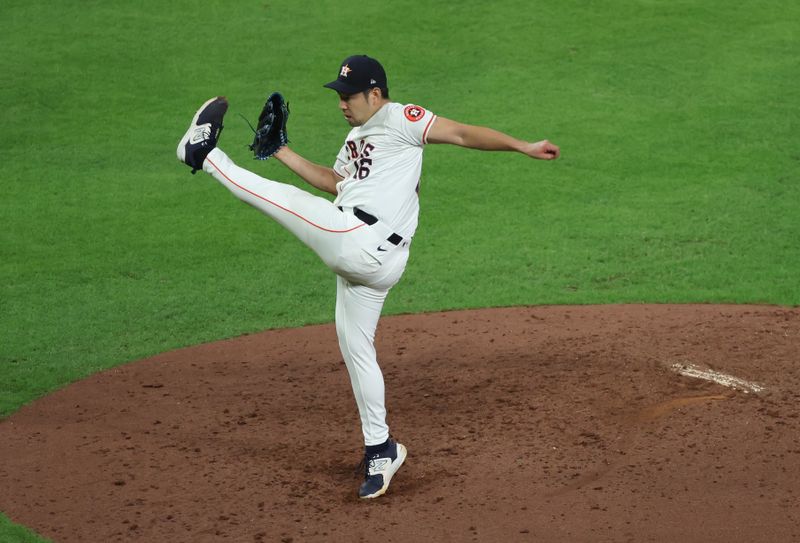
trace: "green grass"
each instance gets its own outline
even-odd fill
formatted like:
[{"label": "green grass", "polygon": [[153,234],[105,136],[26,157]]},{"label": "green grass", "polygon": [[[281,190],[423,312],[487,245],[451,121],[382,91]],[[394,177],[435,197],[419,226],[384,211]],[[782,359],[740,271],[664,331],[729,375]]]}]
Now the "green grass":
[{"label": "green grass", "polygon": [[[295,149],[316,162],[331,163],[346,131],[333,94],[320,86],[335,76],[339,59],[363,51],[383,60],[394,100],[420,103],[444,117],[494,127],[531,140],[547,137],[563,147],[563,159],[553,163],[532,162],[520,156],[435,147],[428,149],[421,192],[423,211],[407,274],[386,302],[386,314],[485,306],[638,302],[710,302],[800,304],[800,183],[800,65],[796,62],[800,8],[793,3],[652,0],[596,2],[464,1],[457,6],[411,1],[344,6],[334,2],[214,3],[198,11],[195,3],[150,1],[61,3],[6,1],[2,10],[0,105],[2,109],[0,208],[0,417],[60,386],[108,367],[166,350],[258,330],[332,320],[333,277],[307,249],[203,175],[192,176],[174,158],[174,148],[196,108],[210,95],[227,94],[232,105],[221,144],[233,158],[271,177],[301,183],[278,164],[248,162],[249,131],[238,112],[254,120],[267,93],[280,89],[291,102],[290,136]],[[0,541],[27,541],[25,533],[0,519]]]},{"label": "green grass", "polygon": [[7,543],[46,543],[50,541],[39,536],[22,526],[14,524],[7,519],[4,515],[0,514],[0,541]]}]

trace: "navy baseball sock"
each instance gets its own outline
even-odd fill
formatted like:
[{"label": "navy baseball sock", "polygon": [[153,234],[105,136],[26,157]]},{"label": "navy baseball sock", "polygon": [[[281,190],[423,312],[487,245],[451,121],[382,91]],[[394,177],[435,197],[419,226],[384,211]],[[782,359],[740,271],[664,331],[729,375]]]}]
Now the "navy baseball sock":
[{"label": "navy baseball sock", "polygon": [[388,438],[384,443],[378,445],[366,446],[366,454],[371,455],[377,453],[382,453],[388,448],[389,444]]}]

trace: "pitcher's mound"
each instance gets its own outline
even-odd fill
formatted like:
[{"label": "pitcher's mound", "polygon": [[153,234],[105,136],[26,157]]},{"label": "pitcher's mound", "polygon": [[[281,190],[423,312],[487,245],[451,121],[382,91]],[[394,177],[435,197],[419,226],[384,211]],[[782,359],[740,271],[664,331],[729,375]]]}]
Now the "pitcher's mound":
[{"label": "pitcher's mound", "polygon": [[272,331],[168,353],[101,373],[31,404],[0,423],[0,506],[11,518],[58,542],[347,541],[417,542],[422,541],[799,541],[800,533],[800,310],[774,306],[623,306],[539,307],[453,312],[382,318],[377,343],[386,383],[389,422],[394,436],[408,447],[409,457],[384,497],[366,503],[357,498],[362,441],[357,412],[332,325]]}]

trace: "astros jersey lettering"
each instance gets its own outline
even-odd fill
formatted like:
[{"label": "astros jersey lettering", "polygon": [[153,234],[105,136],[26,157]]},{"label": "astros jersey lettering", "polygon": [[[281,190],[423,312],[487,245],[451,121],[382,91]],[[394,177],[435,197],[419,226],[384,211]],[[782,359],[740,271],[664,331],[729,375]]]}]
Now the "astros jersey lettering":
[{"label": "astros jersey lettering", "polygon": [[357,207],[383,221],[405,239],[412,238],[418,223],[419,205],[417,193],[422,169],[423,147],[426,143],[429,130],[437,116],[419,106],[387,103],[364,124],[351,130],[333,166],[334,171],[344,179],[337,184],[338,196],[333,204],[350,208]]}]

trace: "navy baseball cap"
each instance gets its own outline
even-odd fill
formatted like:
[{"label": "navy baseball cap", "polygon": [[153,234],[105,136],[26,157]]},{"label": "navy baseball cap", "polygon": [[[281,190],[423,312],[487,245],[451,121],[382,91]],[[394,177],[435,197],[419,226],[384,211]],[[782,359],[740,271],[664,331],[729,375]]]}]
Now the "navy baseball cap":
[{"label": "navy baseball cap", "polygon": [[365,91],[374,87],[383,88],[387,88],[387,84],[386,75],[383,67],[377,60],[366,55],[353,55],[342,61],[337,79],[323,86],[344,94],[350,95]]}]

